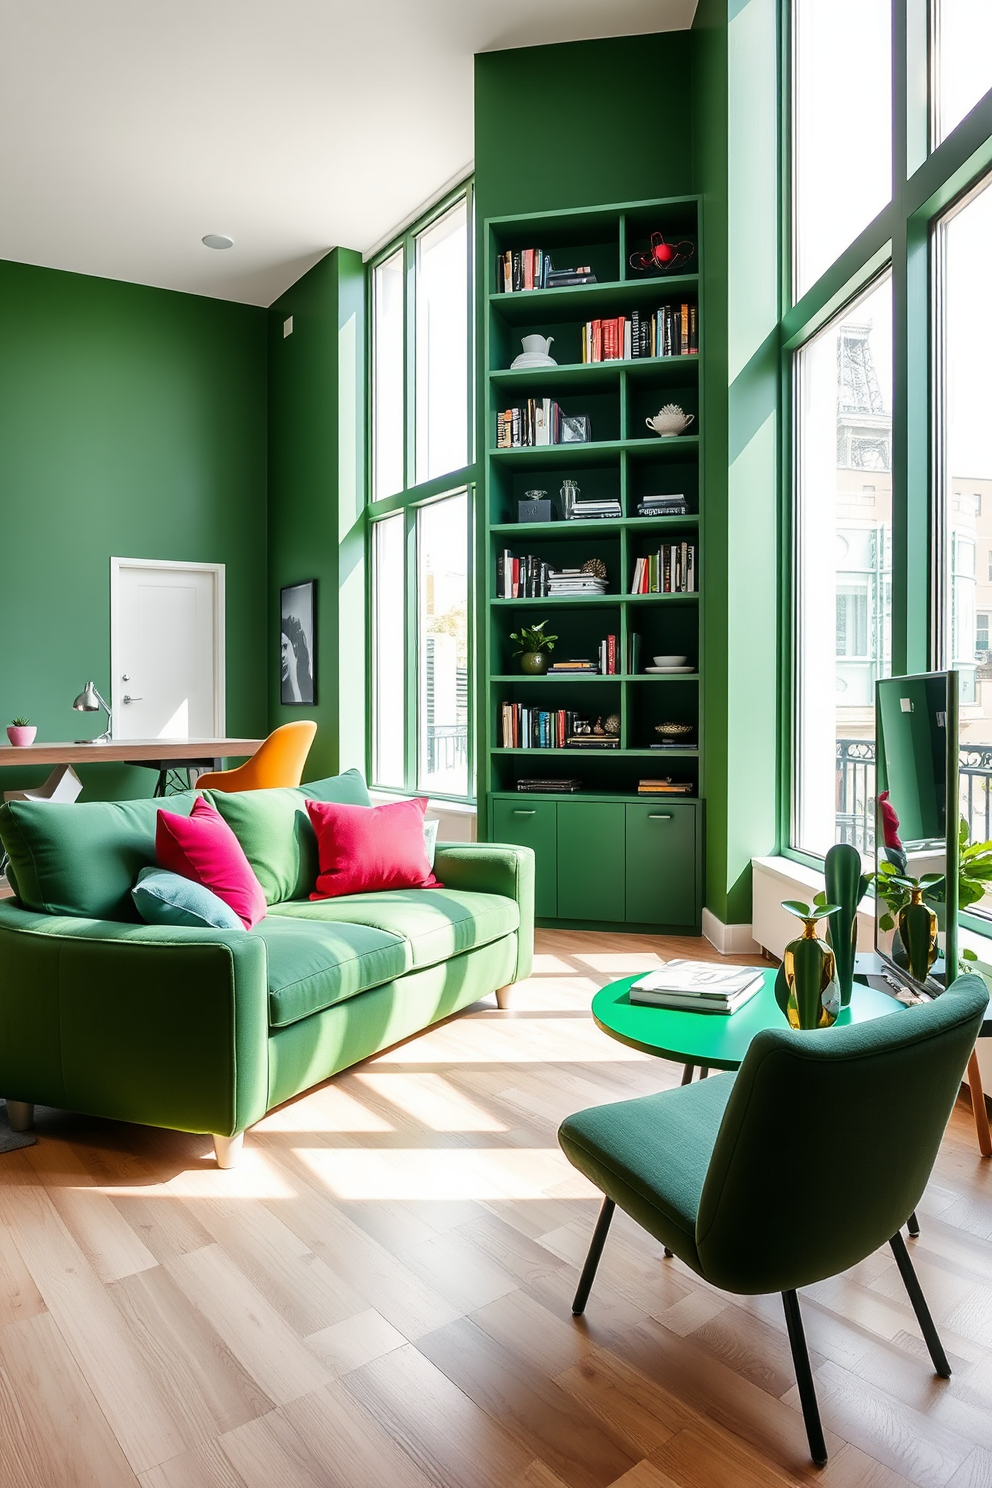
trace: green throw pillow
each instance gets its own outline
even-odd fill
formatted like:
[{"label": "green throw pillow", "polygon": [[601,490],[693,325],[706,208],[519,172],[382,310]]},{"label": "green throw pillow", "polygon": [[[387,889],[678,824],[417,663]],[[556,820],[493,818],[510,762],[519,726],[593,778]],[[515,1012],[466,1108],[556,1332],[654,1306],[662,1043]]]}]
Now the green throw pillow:
[{"label": "green throw pillow", "polygon": [[221,899],[209,889],[178,874],[155,867],[141,869],[132,892],[132,899],[141,919],[147,924],[161,924],[243,931],[244,927],[238,915]]},{"label": "green throw pillow", "polygon": [[0,837],[12,863],[12,886],[23,906],[36,912],[132,922],[138,918],[130,893],[141,868],[156,864],[155,837],[158,808],[165,803],[170,811],[188,816],[196,794],[188,792],[168,797],[167,803],[153,797],[123,802],[64,803],[13,801],[0,806]]},{"label": "green throw pillow", "polygon": [[315,886],[318,870],[317,842],[305,806],[306,799],[367,806],[371,804],[364,779],[358,770],[352,769],[342,774],[298,787],[227,793],[209,790],[204,792],[236,835],[270,905],[294,899],[306,898]]}]

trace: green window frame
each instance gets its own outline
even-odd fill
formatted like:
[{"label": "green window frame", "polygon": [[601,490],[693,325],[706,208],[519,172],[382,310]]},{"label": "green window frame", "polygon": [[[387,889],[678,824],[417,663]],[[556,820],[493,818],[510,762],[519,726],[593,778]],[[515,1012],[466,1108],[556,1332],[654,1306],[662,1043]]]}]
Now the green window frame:
[{"label": "green window frame", "polygon": [[794,87],[792,20],[795,0],[783,0],[781,65],[784,78],[782,128],[783,263],[780,326],[782,432],[780,451],[783,547],[782,639],[785,661],[781,675],[782,759],[778,833],[784,855],[817,868],[823,860],[793,845],[797,785],[795,724],[801,681],[795,572],[797,437],[795,355],[889,265],[893,287],[892,532],[891,667],[896,675],[942,665],[950,639],[943,636],[941,597],[947,527],[938,472],[940,365],[940,263],[936,238],[940,217],[992,170],[992,90],[941,141],[936,131],[937,0],[894,0],[892,19],[892,100],[893,190],[890,202],[793,305],[791,275],[794,239],[791,202]]},{"label": "green window frame", "polygon": [[[451,191],[371,258],[367,266],[368,340],[368,487],[366,511],[367,610],[369,615],[367,718],[367,774],[376,790],[466,802],[475,802],[475,555],[477,460],[475,428],[474,287],[474,193],[471,179]],[[418,306],[418,244],[464,201],[466,214],[465,407],[455,415],[465,423],[465,463],[439,474],[425,472],[426,390],[424,386],[425,295]],[[437,651],[428,641],[435,634],[421,612],[429,585],[425,569],[427,544],[438,535],[437,506],[452,501],[451,515],[465,518],[464,654],[456,658],[458,727],[435,727],[430,712],[429,678]],[[402,425],[398,437],[377,425],[377,289],[386,279],[376,272],[392,264],[398,273],[388,292],[393,296],[391,349],[397,360],[382,396]],[[456,775],[464,768],[465,789],[445,788],[444,759],[456,759]],[[395,733],[383,714],[387,705],[398,719]],[[377,466],[387,464],[393,479],[381,481]]]}]

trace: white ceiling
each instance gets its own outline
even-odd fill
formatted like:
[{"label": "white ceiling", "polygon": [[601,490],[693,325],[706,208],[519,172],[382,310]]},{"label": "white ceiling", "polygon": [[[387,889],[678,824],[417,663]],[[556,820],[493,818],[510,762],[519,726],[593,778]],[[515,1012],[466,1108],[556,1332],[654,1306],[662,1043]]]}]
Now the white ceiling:
[{"label": "white ceiling", "polygon": [[[479,51],[686,28],[697,0],[364,0],[38,0],[0,0],[0,257],[267,306],[333,245],[367,251],[470,165],[473,149],[473,54]],[[236,246],[223,252],[201,244],[206,233],[228,234]]]}]

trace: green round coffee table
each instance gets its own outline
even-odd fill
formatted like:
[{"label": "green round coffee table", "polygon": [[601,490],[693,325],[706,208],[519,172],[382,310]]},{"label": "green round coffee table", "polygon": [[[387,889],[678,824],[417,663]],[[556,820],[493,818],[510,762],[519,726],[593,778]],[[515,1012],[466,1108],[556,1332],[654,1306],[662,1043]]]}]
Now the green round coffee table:
[{"label": "green round coffee table", "polygon": [[[732,1015],[677,1011],[630,1003],[629,987],[647,973],[641,972],[603,987],[592,1000],[592,1014],[598,1026],[612,1037],[640,1051],[682,1063],[685,1067],[684,1084],[691,1080],[694,1069],[737,1070],[753,1037],[763,1029],[787,1027],[786,1021],[774,998],[775,968],[764,970],[764,987],[747,1003]],[[903,1009],[903,1005],[888,995],[870,987],[855,985],[850,1006],[841,1010],[834,1027],[868,1021]]]}]

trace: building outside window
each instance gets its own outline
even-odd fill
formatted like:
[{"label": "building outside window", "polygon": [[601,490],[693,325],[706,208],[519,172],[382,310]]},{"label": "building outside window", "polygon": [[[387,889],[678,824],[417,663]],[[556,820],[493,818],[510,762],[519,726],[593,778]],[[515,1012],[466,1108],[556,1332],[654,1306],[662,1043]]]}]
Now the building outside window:
[{"label": "building outside window", "polygon": [[[940,511],[938,590],[940,597],[938,652],[941,664],[957,668],[960,676],[961,718],[961,808],[974,841],[992,838],[992,669],[989,652],[989,617],[992,612],[992,499],[992,368],[987,351],[992,335],[992,291],[988,267],[992,254],[992,186],[988,178],[936,223],[933,246],[940,312],[936,333],[938,380],[936,403],[938,440],[936,480]],[[978,908],[992,913],[992,894]],[[987,558],[979,569],[978,552]]]},{"label": "building outside window", "polygon": [[472,417],[471,272],[471,188],[465,188],[409,230],[374,262],[370,274],[371,328],[371,606],[372,620],[370,781],[380,788],[466,799],[473,798],[471,577],[472,513],[475,476]]},{"label": "building outside window", "polygon": [[873,849],[874,686],[891,668],[892,543],[891,428],[892,301],[890,276],[886,274],[796,353],[794,366],[796,407],[796,533],[795,558],[797,706],[795,724],[798,770],[793,845],[821,857],[835,841],[850,841],[867,853]]}]

